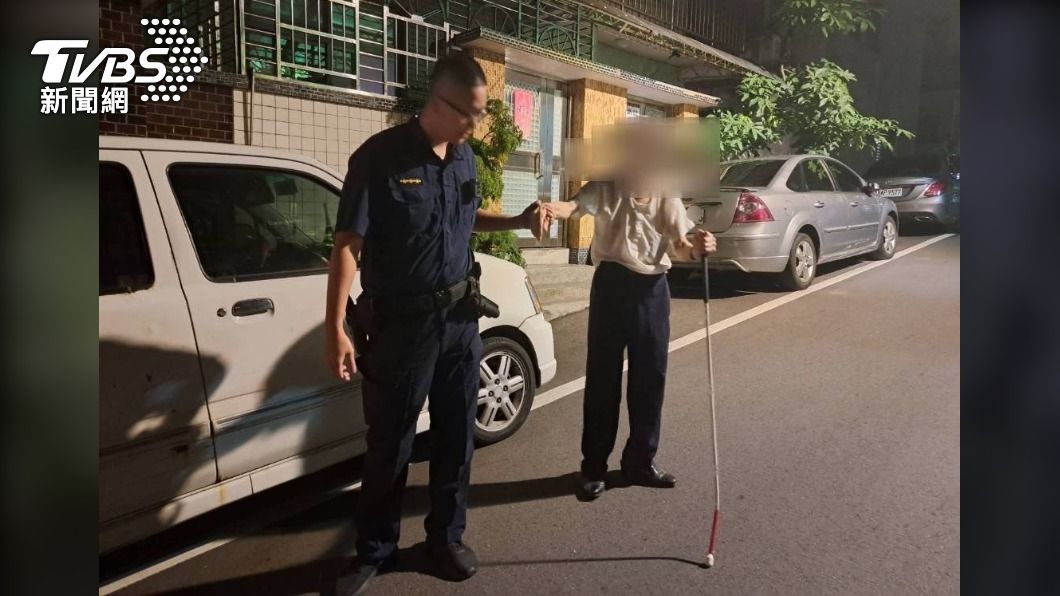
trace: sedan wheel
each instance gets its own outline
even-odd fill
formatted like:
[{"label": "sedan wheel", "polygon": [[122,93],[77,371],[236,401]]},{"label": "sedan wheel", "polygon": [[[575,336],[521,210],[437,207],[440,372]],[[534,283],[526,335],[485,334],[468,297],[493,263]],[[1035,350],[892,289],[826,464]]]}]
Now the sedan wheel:
[{"label": "sedan wheel", "polygon": [[802,290],[810,286],[815,277],[817,260],[816,249],[812,240],[806,233],[799,233],[796,237],[791,250],[787,268],[780,275],[781,284],[787,289],[793,291]]},{"label": "sedan wheel", "polygon": [[513,435],[525,421],[531,408],[536,389],[536,378],[531,359],[521,345],[511,339],[503,337],[491,337],[483,341],[483,357],[480,364],[479,374],[480,378],[474,434],[479,446],[494,443]]},{"label": "sedan wheel", "polygon": [[893,217],[888,216],[883,225],[876,250],[869,255],[869,258],[875,260],[886,260],[894,256],[898,235],[897,225]]}]

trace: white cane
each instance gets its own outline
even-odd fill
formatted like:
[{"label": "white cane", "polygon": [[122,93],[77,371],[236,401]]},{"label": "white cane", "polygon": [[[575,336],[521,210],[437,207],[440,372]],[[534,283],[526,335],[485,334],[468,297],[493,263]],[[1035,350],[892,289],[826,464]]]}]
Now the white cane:
[{"label": "white cane", "polygon": [[710,330],[710,309],[709,305],[710,293],[708,260],[705,254],[702,259],[702,267],[704,283],[704,297],[703,301],[705,314],[708,392],[712,433],[713,466],[715,490],[715,500],[709,544],[705,560],[705,567],[710,568],[714,565],[717,534],[720,515],[720,477],[718,461],[718,446],[716,416],[714,382]]}]

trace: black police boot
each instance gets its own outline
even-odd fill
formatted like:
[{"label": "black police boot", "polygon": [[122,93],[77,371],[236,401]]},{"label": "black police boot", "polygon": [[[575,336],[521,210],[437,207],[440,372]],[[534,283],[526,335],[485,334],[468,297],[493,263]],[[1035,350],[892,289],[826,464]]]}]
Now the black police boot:
[{"label": "black police boot", "polygon": [[469,579],[477,572],[478,562],[477,556],[471,548],[461,542],[457,542],[442,545],[438,544],[428,544],[426,550],[427,556],[439,576],[450,581],[463,581]]},{"label": "black police boot", "polygon": [[634,485],[658,488],[673,488],[676,484],[676,477],[673,475],[662,470],[654,463],[645,468],[632,468],[622,467],[622,472],[627,481]]},{"label": "black police boot", "polygon": [[359,558],[337,579],[335,592],[336,596],[357,596],[365,593],[371,580],[378,575],[391,570],[396,562],[396,553],[380,562],[370,561],[365,561]]},{"label": "black police boot", "polygon": [[603,479],[590,476],[583,473],[579,478],[578,491],[578,499],[584,501],[591,501],[601,496],[605,489],[605,483]]}]

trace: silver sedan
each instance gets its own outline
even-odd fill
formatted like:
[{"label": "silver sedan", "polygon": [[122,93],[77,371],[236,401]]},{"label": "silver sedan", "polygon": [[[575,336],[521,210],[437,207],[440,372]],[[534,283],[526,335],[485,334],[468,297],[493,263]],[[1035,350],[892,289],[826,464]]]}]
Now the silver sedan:
[{"label": "silver sedan", "polygon": [[[685,200],[689,218],[701,228],[705,227],[717,237],[718,249],[708,262],[712,269],[776,274],[787,289],[800,290],[810,286],[819,264],[860,255],[887,260],[894,254],[898,232],[897,208],[892,200],[878,196],[878,186],[867,184],[855,171],[833,158],[816,155],[766,157],[726,162],[721,165],[721,191],[718,198]],[[675,264],[678,271],[696,267],[695,263]]]},{"label": "silver sedan", "polygon": [[954,231],[960,228],[960,199],[959,166],[954,158],[946,159],[940,155],[919,155],[890,157],[875,163],[866,174],[866,178],[881,187],[880,196],[891,198],[896,202],[901,223],[936,224]]}]

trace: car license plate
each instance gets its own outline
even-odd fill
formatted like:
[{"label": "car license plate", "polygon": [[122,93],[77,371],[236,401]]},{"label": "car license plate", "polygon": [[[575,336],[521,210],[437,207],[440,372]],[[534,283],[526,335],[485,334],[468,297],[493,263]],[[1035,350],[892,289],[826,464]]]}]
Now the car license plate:
[{"label": "car license plate", "polygon": [[879,191],[879,196],[883,198],[889,198],[900,197],[904,194],[902,187],[896,187],[894,188],[884,188]]}]

